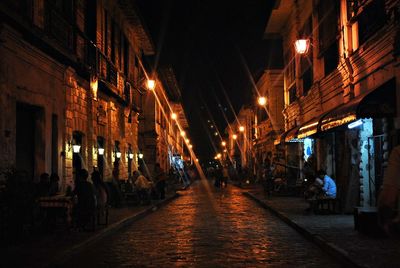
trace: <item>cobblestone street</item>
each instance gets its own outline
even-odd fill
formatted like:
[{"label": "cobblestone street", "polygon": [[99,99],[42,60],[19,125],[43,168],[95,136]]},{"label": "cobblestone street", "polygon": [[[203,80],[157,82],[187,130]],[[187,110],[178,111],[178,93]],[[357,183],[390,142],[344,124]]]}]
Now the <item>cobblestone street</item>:
[{"label": "cobblestone street", "polygon": [[285,224],[241,194],[241,190],[230,186],[224,189],[215,189],[210,182],[203,181],[195,184],[187,191],[182,192],[183,196],[143,219],[135,223],[113,236],[101,240],[65,263],[60,267],[169,267],[173,266],[184,267],[335,267],[341,267],[335,261],[313,244],[309,242]]}]

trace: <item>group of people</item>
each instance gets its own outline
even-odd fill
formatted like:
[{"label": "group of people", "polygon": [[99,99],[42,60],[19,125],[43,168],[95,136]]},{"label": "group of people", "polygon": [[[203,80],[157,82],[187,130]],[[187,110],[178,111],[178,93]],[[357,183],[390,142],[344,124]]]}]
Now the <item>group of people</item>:
[{"label": "group of people", "polygon": [[155,164],[155,170],[154,181],[153,181],[146,177],[138,170],[133,173],[134,186],[137,190],[138,195],[140,203],[144,205],[150,203],[151,198],[158,199],[165,199],[165,193],[167,177],[167,174],[163,171],[158,163]]},{"label": "group of people", "polygon": [[220,188],[227,187],[229,177],[230,177],[229,173],[229,169],[228,164],[224,164],[220,167],[221,166],[217,166],[216,168],[211,167],[207,169],[207,176],[212,179],[214,179],[214,185],[216,188]]},{"label": "group of people", "polygon": [[39,182],[35,185],[35,196],[38,197],[49,196],[53,196],[59,193],[59,178],[58,174],[54,173],[53,172],[50,176],[48,173],[42,173],[40,176]]},{"label": "group of people", "polygon": [[[72,195],[77,197],[76,213],[78,226],[84,226],[89,221],[92,214],[97,211],[99,214],[104,213],[109,203],[111,191],[109,187],[104,182],[99,172],[95,170],[91,175],[91,178],[93,185],[88,181],[88,173],[85,169],[81,169],[77,174],[75,185],[75,189],[72,191]],[[150,204],[151,198],[158,199],[165,199],[165,191],[167,176],[160,167],[160,165],[156,163],[155,168],[154,182],[142,175],[140,171],[135,171],[133,174],[133,184],[139,198],[139,202],[144,205]]]}]

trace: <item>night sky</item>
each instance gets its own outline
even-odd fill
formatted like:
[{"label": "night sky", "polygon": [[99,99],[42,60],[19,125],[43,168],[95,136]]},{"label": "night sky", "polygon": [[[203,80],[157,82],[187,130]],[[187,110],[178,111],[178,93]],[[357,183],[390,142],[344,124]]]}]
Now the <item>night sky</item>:
[{"label": "night sky", "polygon": [[263,37],[264,31],[273,1],[257,0],[235,1],[215,1],[147,0],[136,1],[154,43],[157,53],[151,61],[156,67],[168,65],[172,65],[182,92],[184,106],[190,128],[190,136],[196,152],[200,159],[211,158],[216,154],[212,144],[219,144],[221,139],[214,136],[215,128],[209,128],[212,123],[223,136],[227,121],[232,121],[234,117],[233,111],[238,112],[242,104],[250,102],[254,91],[251,80],[261,74],[269,62],[269,44]]}]

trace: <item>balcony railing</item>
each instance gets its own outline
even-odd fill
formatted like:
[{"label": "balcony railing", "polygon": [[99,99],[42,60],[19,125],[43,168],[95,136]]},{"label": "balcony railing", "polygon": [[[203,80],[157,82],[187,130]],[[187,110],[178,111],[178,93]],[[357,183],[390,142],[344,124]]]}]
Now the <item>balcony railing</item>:
[{"label": "balcony railing", "polygon": [[[86,68],[97,75],[99,79],[106,83],[111,91],[115,94],[121,97],[125,102],[130,103],[130,95],[131,87],[126,83],[126,79],[123,73],[118,71],[118,70],[109,58],[100,51],[95,44],[86,38],[85,37],[83,44],[82,43],[84,54],[81,60]],[[79,35],[83,36],[82,32]]]}]

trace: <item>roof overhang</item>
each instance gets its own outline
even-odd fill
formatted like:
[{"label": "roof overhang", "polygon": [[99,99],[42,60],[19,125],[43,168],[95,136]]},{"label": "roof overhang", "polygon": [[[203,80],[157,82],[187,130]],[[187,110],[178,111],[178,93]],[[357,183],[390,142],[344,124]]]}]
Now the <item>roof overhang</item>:
[{"label": "roof overhang", "polygon": [[267,24],[265,31],[265,36],[268,38],[275,38],[279,36],[281,36],[281,32],[287,21],[294,7],[294,1],[292,0],[276,0],[270,17]]},{"label": "roof overhang", "polygon": [[131,26],[133,27],[134,31],[138,38],[142,48],[145,55],[153,55],[155,52],[154,45],[151,39],[149,32],[146,27],[143,20],[137,10],[138,10],[137,6],[133,2],[135,1],[125,0],[118,0],[118,4],[122,11],[123,11],[124,15]]},{"label": "roof overhang", "polygon": [[396,87],[395,78],[390,80],[371,92],[355,98],[347,103],[341,105],[337,108],[328,113],[321,118],[320,127],[321,131],[326,131],[331,129],[351,122],[358,119],[371,118],[379,118],[392,117],[396,116]]}]

